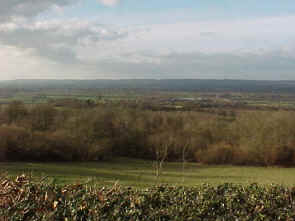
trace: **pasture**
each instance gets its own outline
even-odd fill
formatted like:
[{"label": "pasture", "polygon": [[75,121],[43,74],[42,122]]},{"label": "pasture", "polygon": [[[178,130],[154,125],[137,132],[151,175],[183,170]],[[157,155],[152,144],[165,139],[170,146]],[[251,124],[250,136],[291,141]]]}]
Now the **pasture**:
[{"label": "pasture", "polygon": [[116,158],[106,162],[96,162],[44,163],[34,163],[10,162],[0,163],[0,171],[6,173],[10,176],[15,176],[24,173],[31,174],[36,178],[48,176],[50,179],[54,179],[57,184],[89,183],[94,183],[100,186],[110,186],[116,183],[123,186],[129,186],[139,188],[143,188],[159,184],[165,184],[179,186],[186,186],[190,187],[206,183],[210,184],[214,186],[226,183],[232,183],[246,185],[256,183],[263,185],[278,184],[286,186],[294,186],[295,182],[295,168],[265,167],[216,166],[209,166],[186,162],[184,172],[182,168],[182,163],[165,163],[162,173],[157,179],[152,161],[148,161],[128,158]]}]

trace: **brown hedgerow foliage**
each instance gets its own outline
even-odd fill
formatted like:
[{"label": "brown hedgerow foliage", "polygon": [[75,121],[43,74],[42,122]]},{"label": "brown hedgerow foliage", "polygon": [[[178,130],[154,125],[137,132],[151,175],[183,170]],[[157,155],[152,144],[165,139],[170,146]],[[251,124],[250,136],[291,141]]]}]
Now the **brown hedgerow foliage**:
[{"label": "brown hedgerow foliage", "polygon": [[75,184],[63,186],[52,183],[46,178],[36,180],[24,174],[13,179],[5,176],[0,176],[0,220],[26,220],[30,221],[45,220],[100,220],[104,221],[115,220],[148,220],[152,221],[165,220],[243,220],[251,221],[256,220],[294,220],[295,198],[295,189],[276,185],[266,186],[261,186],[254,184],[245,186],[226,183],[215,187],[206,184],[198,186],[192,188],[180,186],[156,186],[143,190],[138,190],[131,188],[126,188],[115,185],[112,187],[101,188],[86,184]]}]

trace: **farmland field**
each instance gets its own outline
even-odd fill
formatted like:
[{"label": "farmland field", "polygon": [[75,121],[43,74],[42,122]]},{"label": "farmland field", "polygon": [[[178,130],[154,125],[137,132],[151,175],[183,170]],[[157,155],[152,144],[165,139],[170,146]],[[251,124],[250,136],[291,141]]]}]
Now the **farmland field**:
[{"label": "farmland field", "polygon": [[24,172],[28,174],[32,174],[34,177],[47,176],[55,179],[58,184],[83,183],[90,181],[103,186],[110,186],[116,183],[123,186],[130,186],[139,188],[152,186],[158,184],[164,184],[182,186],[194,186],[204,183],[208,183],[214,186],[225,183],[233,183],[247,185],[254,183],[258,183],[263,185],[280,184],[287,186],[294,186],[295,182],[295,168],[265,167],[250,167],[228,166],[208,166],[191,163],[186,163],[184,174],[182,171],[182,163],[165,163],[162,174],[157,180],[153,166],[153,162],[126,158],[116,158],[110,161],[101,162],[65,163],[0,163],[1,172],[7,172],[9,176],[15,176]]}]

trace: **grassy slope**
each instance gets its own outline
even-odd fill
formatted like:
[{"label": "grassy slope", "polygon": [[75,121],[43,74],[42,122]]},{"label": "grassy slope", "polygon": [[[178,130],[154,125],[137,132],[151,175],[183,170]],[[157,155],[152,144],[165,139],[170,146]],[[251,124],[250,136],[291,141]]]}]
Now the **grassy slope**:
[{"label": "grassy slope", "polygon": [[166,163],[162,176],[157,180],[154,175],[153,164],[152,162],[140,160],[119,158],[109,162],[105,162],[97,163],[93,162],[87,163],[6,163],[0,163],[0,171],[7,172],[11,175],[16,175],[24,172],[33,174],[33,176],[45,176],[54,177],[58,183],[66,183],[85,182],[90,179],[102,185],[111,185],[117,181],[121,185],[125,185],[137,187],[145,187],[159,183],[163,183],[173,185],[184,185],[191,186],[205,183],[209,183],[214,185],[221,184],[226,182],[243,184],[247,184],[256,182],[262,184],[269,184],[273,183],[291,186],[295,186],[295,168],[273,168],[251,167],[221,166],[203,166],[195,164],[186,164],[184,175],[182,173],[182,163]]}]

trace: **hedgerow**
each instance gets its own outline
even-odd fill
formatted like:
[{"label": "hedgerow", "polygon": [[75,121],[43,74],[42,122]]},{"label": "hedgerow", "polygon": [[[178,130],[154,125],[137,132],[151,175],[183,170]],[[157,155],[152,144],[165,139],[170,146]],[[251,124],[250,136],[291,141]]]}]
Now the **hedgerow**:
[{"label": "hedgerow", "polygon": [[205,184],[200,186],[193,187],[157,186],[142,190],[138,190],[131,188],[124,188],[117,185],[106,188],[99,188],[92,185],[73,185],[61,186],[43,181],[33,182],[29,177],[22,175],[13,180],[4,176],[1,178],[0,191],[0,220],[81,220],[121,221],[128,220],[132,221],[141,220],[158,221],[173,220],[177,221],[194,220],[295,220],[295,188],[288,188],[281,186],[261,186],[257,184],[253,184],[246,186],[230,184],[227,183],[216,187]]}]

